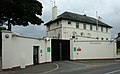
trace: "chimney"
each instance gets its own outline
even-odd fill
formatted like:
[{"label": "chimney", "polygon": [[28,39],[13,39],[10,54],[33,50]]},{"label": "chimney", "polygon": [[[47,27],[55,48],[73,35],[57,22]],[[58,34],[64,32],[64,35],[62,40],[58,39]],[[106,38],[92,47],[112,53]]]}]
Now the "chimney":
[{"label": "chimney", "polygon": [[58,19],[57,18],[57,6],[54,6],[52,9],[52,20]]}]

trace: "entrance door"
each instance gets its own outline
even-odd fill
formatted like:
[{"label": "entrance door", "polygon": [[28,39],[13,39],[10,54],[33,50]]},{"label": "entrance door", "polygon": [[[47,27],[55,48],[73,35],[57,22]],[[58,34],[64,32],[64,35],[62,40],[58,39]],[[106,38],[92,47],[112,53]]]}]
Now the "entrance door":
[{"label": "entrance door", "polygon": [[39,54],[39,46],[33,46],[33,63],[34,65],[39,64],[39,56],[38,58]]},{"label": "entrance door", "polygon": [[52,61],[57,61],[66,60],[70,60],[70,40],[64,40],[52,39],[51,43],[52,41],[51,45],[52,43]]}]

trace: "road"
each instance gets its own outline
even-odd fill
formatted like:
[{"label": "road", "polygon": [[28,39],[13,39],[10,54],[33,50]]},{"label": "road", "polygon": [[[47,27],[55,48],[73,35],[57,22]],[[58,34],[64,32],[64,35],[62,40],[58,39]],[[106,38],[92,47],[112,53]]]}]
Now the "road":
[{"label": "road", "polygon": [[34,66],[29,67],[24,69],[13,70],[0,72],[0,74],[120,74],[120,59],[119,61],[111,60],[91,60],[86,61],[56,61],[52,63],[42,64]]},{"label": "road", "polygon": [[[92,67],[84,68],[79,68],[79,64],[75,69],[75,66],[72,67],[74,68],[68,68],[66,67],[65,69],[66,64],[63,68],[61,65],[62,64],[58,64],[60,65],[60,68],[57,70],[53,72],[47,74],[120,74],[120,63],[114,63],[116,64],[112,64],[103,66],[96,67],[90,68]],[[62,67],[62,68],[61,69],[61,67]]]}]

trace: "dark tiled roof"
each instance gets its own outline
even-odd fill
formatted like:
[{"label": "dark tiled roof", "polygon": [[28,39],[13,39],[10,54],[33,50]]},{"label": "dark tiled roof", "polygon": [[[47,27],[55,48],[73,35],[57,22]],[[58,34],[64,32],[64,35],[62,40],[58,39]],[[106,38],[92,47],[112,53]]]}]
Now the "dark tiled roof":
[{"label": "dark tiled roof", "polygon": [[[97,21],[96,23],[96,19],[85,15],[82,15],[74,13],[68,12],[64,12],[64,13],[58,16],[56,20],[52,21],[50,21],[44,25],[47,25],[53,22],[61,19],[65,19],[68,20],[81,22],[86,23],[92,24],[96,25]],[[110,26],[100,21],[98,21],[98,25],[107,27],[112,28],[112,26]]]}]

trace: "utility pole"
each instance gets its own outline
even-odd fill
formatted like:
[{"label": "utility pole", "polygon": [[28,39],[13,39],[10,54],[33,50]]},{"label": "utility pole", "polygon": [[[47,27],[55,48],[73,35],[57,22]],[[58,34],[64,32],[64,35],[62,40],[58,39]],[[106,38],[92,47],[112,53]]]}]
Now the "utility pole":
[{"label": "utility pole", "polygon": [[96,25],[97,37],[96,37],[98,41],[98,13],[96,10],[96,23],[97,25]]}]

